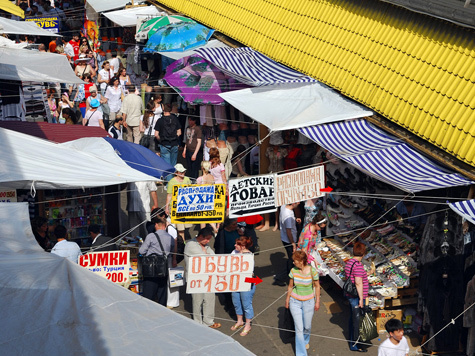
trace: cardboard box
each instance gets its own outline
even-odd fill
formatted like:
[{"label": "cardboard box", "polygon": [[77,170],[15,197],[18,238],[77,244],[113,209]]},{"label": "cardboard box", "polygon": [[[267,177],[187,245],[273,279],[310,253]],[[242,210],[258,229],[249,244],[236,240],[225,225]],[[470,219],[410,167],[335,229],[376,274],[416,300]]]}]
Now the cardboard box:
[{"label": "cardboard box", "polygon": [[379,333],[384,332],[386,332],[385,325],[386,322],[391,319],[394,318],[401,320],[402,320],[403,315],[403,311],[399,309],[397,310],[389,310],[383,309],[377,311],[376,321],[377,329]]}]

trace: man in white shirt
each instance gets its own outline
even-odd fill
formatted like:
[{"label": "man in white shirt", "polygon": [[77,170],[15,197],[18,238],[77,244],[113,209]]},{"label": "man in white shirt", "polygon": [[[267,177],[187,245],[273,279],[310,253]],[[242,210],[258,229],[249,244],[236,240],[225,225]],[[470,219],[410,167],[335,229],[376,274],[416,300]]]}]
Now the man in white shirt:
[{"label": "man in white shirt", "polygon": [[68,56],[70,63],[74,63],[74,49],[72,45],[69,42],[71,38],[67,36],[63,36],[62,38],[64,53]]},{"label": "man in white shirt", "polygon": [[387,321],[385,325],[386,330],[389,334],[389,338],[384,341],[378,348],[378,356],[408,356],[409,352],[409,346],[407,341],[404,336],[404,332],[403,323],[399,320],[394,318]]},{"label": "man in white shirt", "polygon": [[[127,191],[127,205],[128,217],[130,228],[135,228],[129,235],[135,236],[139,236],[143,238],[147,236],[146,226],[145,222],[151,220],[150,216],[151,210],[158,208],[158,203],[157,188],[154,182],[136,182],[134,183],[129,183]],[[150,205],[150,200],[152,197],[153,205],[151,209]]]},{"label": "man in white shirt", "polygon": [[117,59],[117,55],[114,51],[111,56],[113,57],[109,60],[111,68],[113,71],[115,76],[117,74],[119,69],[120,63],[118,57]]},{"label": "man in white shirt", "polygon": [[297,203],[288,204],[281,207],[280,212],[279,220],[280,230],[280,234],[281,240],[287,253],[288,258],[287,263],[286,270],[279,274],[274,277],[274,284],[284,286],[288,276],[293,264],[292,261],[292,254],[296,251],[297,235],[297,228],[296,223],[300,223],[300,218],[295,218],[294,210],[299,204],[299,202],[295,202]]},{"label": "man in white shirt", "polygon": [[54,229],[54,234],[57,240],[56,244],[51,251],[51,253],[55,254],[61,257],[65,257],[76,263],[78,263],[79,256],[81,256],[81,251],[77,243],[68,241],[66,240],[67,234],[67,230],[63,225],[59,225]]},{"label": "man in white shirt", "polygon": [[135,94],[135,89],[133,85],[127,85],[126,87],[129,92],[124,99],[122,103],[121,112],[123,113],[123,117],[124,121],[123,125],[126,130],[126,140],[133,143],[139,144],[141,138],[140,125],[140,120],[142,115],[143,107],[143,103],[142,99],[139,95]]}]

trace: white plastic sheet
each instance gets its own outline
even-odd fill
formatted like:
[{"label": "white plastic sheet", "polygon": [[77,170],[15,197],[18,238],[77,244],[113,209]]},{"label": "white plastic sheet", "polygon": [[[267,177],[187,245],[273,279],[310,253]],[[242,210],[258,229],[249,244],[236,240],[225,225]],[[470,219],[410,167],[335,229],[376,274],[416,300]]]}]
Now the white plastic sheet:
[{"label": "white plastic sheet", "polygon": [[73,188],[105,186],[140,181],[157,181],[154,177],[147,175],[129,167],[125,162],[118,161],[115,153],[104,152],[103,156],[99,158],[72,148],[68,148],[52,142],[6,129],[0,128],[0,181],[0,186],[18,189],[30,189],[32,185],[37,189]]},{"label": "white plastic sheet", "polygon": [[[127,4],[131,3],[131,0],[86,0],[87,6],[88,6],[92,7],[97,13],[124,8]],[[139,0],[138,1],[134,1],[134,4],[137,5],[144,2]]]},{"label": "white plastic sheet", "polygon": [[347,99],[321,83],[291,83],[289,84],[279,84],[222,93],[218,95],[245,114],[266,126],[272,131],[292,129],[362,117],[371,116],[373,112]]},{"label": "white plastic sheet", "polygon": [[109,12],[104,13],[103,15],[113,22],[120,26],[124,27],[137,26],[137,19],[148,17],[157,17],[166,14],[163,12],[159,12],[155,6],[149,6],[147,7],[142,7],[128,8],[128,9]]},{"label": "white plastic sheet", "polygon": [[20,81],[50,82],[71,83],[84,83],[74,73],[68,61],[66,56],[53,53],[46,53],[22,49],[12,48],[0,48],[0,79],[4,79]]},{"label": "white plastic sheet", "polygon": [[245,356],[253,354],[222,332],[211,329],[138,295],[95,274],[65,258],[43,251],[35,240],[30,227],[27,203],[0,203],[0,299],[2,303],[2,326],[0,336],[0,355],[106,355],[195,356],[208,355]]},{"label": "white plastic sheet", "polygon": [[19,21],[12,20],[0,17],[0,34],[20,34],[24,35],[45,36],[58,36],[60,35],[45,30],[39,27],[35,22]]}]

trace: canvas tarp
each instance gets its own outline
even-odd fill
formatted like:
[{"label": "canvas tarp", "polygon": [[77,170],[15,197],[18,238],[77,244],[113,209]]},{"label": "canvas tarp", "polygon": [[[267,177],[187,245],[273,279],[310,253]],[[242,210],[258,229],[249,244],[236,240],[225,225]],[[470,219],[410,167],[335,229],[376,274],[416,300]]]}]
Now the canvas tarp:
[{"label": "canvas tarp", "polygon": [[159,12],[155,6],[149,6],[145,7],[140,7],[128,8],[128,9],[109,12],[105,12],[103,15],[116,24],[123,27],[137,26],[137,19],[145,18],[149,17],[149,18],[161,16],[167,14],[163,12]]},{"label": "canvas tarp", "polygon": [[22,49],[10,48],[0,48],[0,79],[7,80],[45,82],[74,83],[84,83],[74,73],[68,61],[66,56],[53,53],[45,53]]},{"label": "canvas tarp", "polygon": [[[98,13],[117,9],[121,9],[131,2],[130,0],[87,0],[86,2],[87,6],[91,7]],[[134,1],[135,6],[136,5],[145,1]]]},{"label": "canvas tarp", "polygon": [[43,251],[37,243],[31,230],[27,203],[0,203],[0,299],[2,303],[2,326],[0,336],[0,355],[46,355],[53,356],[72,355],[110,355],[190,356],[213,355],[242,356],[253,355],[229,336],[198,323],[136,294],[101,277],[65,258]]},{"label": "canvas tarp", "polygon": [[59,36],[59,35],[43,29],[38,26],[35,22],[25,21],[17,21],[4,18],[0,16],[0,34],[17,34],[22,35],[45,36],[49,37],[54,36]]},{"label": "canvas tarp", "polygon": [[271,85],[228,92],[219,94],[224,100],[248,116],[266,126],[272,131],[292,129],[350,119],[371,116],[372,112],[364,107],[349,100],[325,85],[320,83],[288,83]]},{"label": "canvas tarp", "polygon": [[91,187],[105,186],[140,181],[157,181],[154,177],[147,175],[129,167],[125,162],[116,160],[117,154],[105,152],[101,158],[69,148],[41,139],[6,129],[0,128],[0,186],[18,189],[29,189],[33,186],[37,189],[55,189]]}]

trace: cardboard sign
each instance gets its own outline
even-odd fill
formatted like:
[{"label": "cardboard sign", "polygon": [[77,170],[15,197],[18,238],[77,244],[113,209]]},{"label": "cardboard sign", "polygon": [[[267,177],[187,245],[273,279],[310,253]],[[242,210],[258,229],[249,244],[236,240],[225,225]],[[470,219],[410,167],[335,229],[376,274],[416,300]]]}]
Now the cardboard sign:
[{"label": "cardboard sign", "polygon": [[184,272],[184,267],[178,266],[180,267],[170,268],[169,271],[169,278],[170,288],[178,287],[184,285],[184,277],[185,270]]},{"label": "cardboard sign", "polygon": [[0,202],[4,203],[5,202],[17,202],[17,194],[16,190],[2,190],[4,189],[0,190]]},{"label": "cardboard sign", "polygon": [[230,254],[228,255],[205,255],[193,256],[189,258],[187,266],[187,293],[191,294],[196,293],[238,292],[250,291],[251,283],[245,282],[245,278],[252,278],[254,267],[254,256],[251,254]]},{"label": "cardboard sign", "polygon": [[[173,188],[171,208],[171,223],[187,223],[191,224],[208,223],[218,223],[224,221],[226,200],[226,184],[217,184],[213,185],[175,185]],[[197,208],[203,209],[210,204],[213,205],[213,210],[193,210]],[[208,191],[210,186],[212,186],[214,190],[214,196],[210,196]],[[187,209],[186,204],[192,199],[191,210]],[[183,200],[178,200],[179,190],[181,189]],[[201,194],[200,192],[201,187],[206,187]],[[207,200],[212,198],[212,202]],[[182,211],[178,211],[179,206]],[[188,190],[185,188],[193,188]]]},{"label": "cardboard sign", "polygon": [[274,181],[275,201],[275,206],[280,206],[323,196],[325,194],[320,192],[321,188],[325,187],[324,172],[324,166],[319,166],[313,168],[280,175],[275,175]]},{"label": "cardboard sign", "polygon": [[126,283],[129,275],[130,261],[130,251],[126,250],[121,251],[93,252],[80,256],[79,261],[79,265],[80,265],[101,276],[115,283],[122,284]]},{"label": "cardboard sign", "polygon": [[177,212],[181,213],[199,211],[205,211],[214,210],[215,186],[213,185],[199,185],[197,186],[186,186],[188,187],[179,186],[178,190],[177,201]]},{"label": "cardboard sign", "polygon": [[403,315],[403,314],[402,310],[398,309],[400,310],[378,310],[377,313],[376,323],[377,327],[378,333],[384,332],[386,331],[385,326],[386,322],[391,319],[395,318],[401,320]]},{"label": "cardboard sign", "polygon": [[274,174],[269,175],[257,176],[234,179],[229,181],[229,214],[230,218],[235,218],[276,211],[274,192]]},{"label": "cardboard sign", "polygon": [[34,22],[41,28],[50,32],[54,33],[58,33],[59,31],[59,22],[58,17],[54,16],[50,16],[52,17],[34,17],[26,19],[25,20],[25,21]]}]

